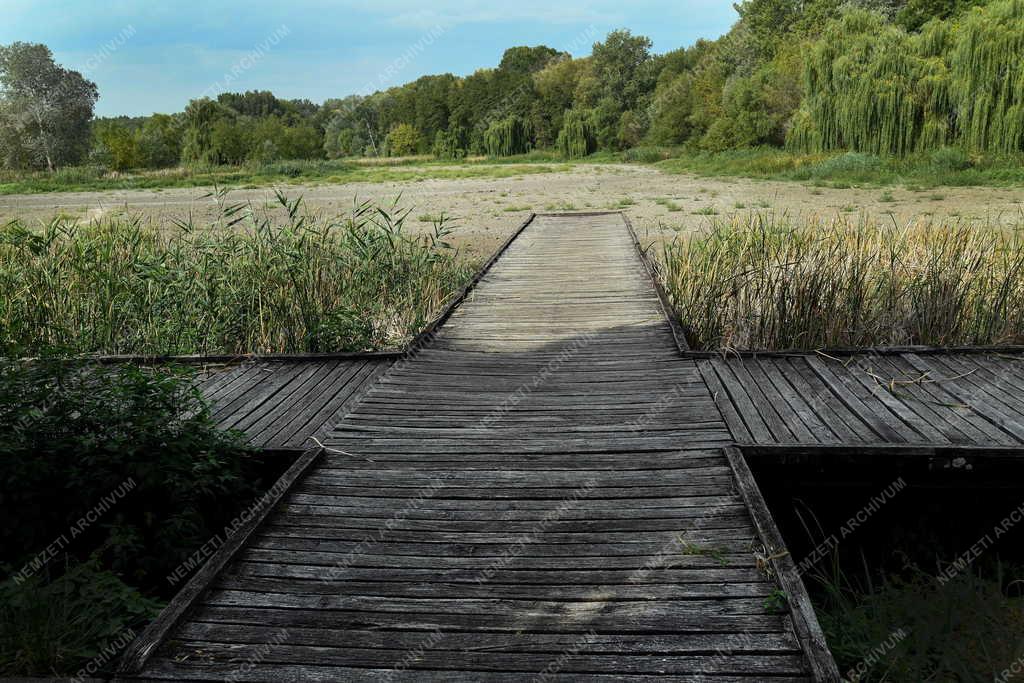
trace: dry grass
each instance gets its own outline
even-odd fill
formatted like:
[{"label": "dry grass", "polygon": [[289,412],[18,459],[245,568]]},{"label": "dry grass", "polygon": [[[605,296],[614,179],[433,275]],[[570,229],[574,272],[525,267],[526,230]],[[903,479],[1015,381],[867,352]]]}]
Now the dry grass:
[{"label": "dry grass", "polygon": [[1020,230],[949,223],[917,222],[904,226],[867,219],[795,220],[783,216],[755,215],[715,220],[706,233],[679,236],[663,247],[661,258],[664,279],[694,348],[777,349],[923,344],[934,345],[1019,343],[1024,337],[1024,244]]}]

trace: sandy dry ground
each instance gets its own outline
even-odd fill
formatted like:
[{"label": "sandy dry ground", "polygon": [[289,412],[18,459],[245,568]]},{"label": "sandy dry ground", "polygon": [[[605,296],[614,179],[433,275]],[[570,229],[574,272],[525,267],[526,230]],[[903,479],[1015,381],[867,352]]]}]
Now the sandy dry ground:
[{"label": "sandy dry ground", "polygon": [[[531,211],[625,209],[642,236],[667,238],[681,230],[699,229],[714,218],[753,211],[808,216],[858,216],[861,211],[888,220],[890,212],[898,223],[923,218],[1015,223],[1021,216],[1024,188],[942,188],[920,191],[899,188],[843,189],[815,188],[801,183],[672,175],[639,165],[580,165],[564,172],[536,174],[500,179],[488,178],[379,183],[288,185],[283,188],[290,197],[302,195],[309,207],[335,214],[347,213],[355,199],[390,201],[401,193],[403,205],[411,208],[409,227],[430,230],[430,218],[442,212],[457,218],[454,241],[469,252],[488,253]],[[17,218],[31,224],[62,214],[84,220],[120,213],[138,213],[169,225],[171,218],[184,218],[191,212],[199,224],[215,215],[216,207],[203,188],[166,189],[0,196],[0,224]],[[272,188],[234,190],[228,199],[262,204],[273,199]]]}]

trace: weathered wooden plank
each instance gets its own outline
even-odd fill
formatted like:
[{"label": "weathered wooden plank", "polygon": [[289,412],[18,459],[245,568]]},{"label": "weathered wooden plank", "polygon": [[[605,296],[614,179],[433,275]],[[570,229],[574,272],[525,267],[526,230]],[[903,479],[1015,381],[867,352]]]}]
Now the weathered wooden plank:
[{"label": "weathered wooden plank", "polygon": [[[426,648],[408,665],[411,670],[427,670],[456,666],[481,672],[485,675],[492,672],[540,673],[556,659],[561,672],[674,675],[695,674],[719,675],[756,674],[771,676],[779,674],[793,675],[803,673],[803,660],[799,655],[771,653],[745,654],[739,653],[726,657],[712,653],[691,655],[663,654],[656,656],[592,653],[518,653],[482,652],[472,649],[460,651]],[[266,664],[293,664],[320,666],[355,666],[389,668],[402,661],[404,653],[400,651],[364,648],[298,645],[288,642],[267,646],[244,644],[228,644],[203,641],[185,641],[179,648],[186,656],[190,653],[204,661],[226,663],[252,661],[259,657]],[[443,633],[438,644],[444,645]]]},{"label": "weathered wooden plank", "polygon": [[741,452],[736,447],[728,447],[726,453],[735,471],[738,486],[749,508],[759,535],[764,544],[765,562],[774,567],[774,574],[785,593],[787,602],[791,606],[792,623],[816,680],[838,683],[840,679],[839,671],[828,647],[808,594],[795,565],[747,464]]},{"label": "weathered wooden plank", "polygon": [[775,439],[759,409],[755,405],[733,372],[732,368],[728,362],[719,358],[711,361],[711,365],[725,390],[728,397],[737,407],[749,433],[755,442],[769,442]]},{"label": "weathered wooden plank", "polygon": [[404,561],[376,555],[374,563],[363,562],[359,557],[329,565],[288,564],[242,560],[233,566],[232,575],[319,581],[354,581],[493,584],[530,584],[549,585],[568,580],[575,585],[614,585],[708,583],[764,583],[764,576],[756,567],[753,557],[749,555],[745,565],[724,565],[716,559],[699,556],[664,559],[657,556],[646,556],[641,559],[633,558],[608,557],[602,560],[603,569],[581,569],[579,558],[572,561],[524,557],[509,563],[495,562],[495,558],[487,558],[482,562],[471,562],[472,558],[458,557],[447,564],[476,566],[401,566]]},{"label": "weathered wooden plank", "polygon": [[[414,659],[412,680],[530,680],[574,637],[596,635],[564,659],[560,676],[588,680],[763,680],[807,679],[808,665],[790,613],[775,613],[765,603],[776,587],[757,567],[755,522],[737,491],[734,468],[719,447],[732,441],[721,412],[736,425],[749,418],[707,390],[712,376],[727,393],[749,386],[765,411],[759,427],[771,440],[814,437],[793,389],[773,408],[779,389],[759,394],[751,380],[769,381],[760,367],[720,381],[714,369],[681,357],[657,292],[620,214],[535,219],[475,283],[405,357],[379,372],[337,373],[344,364],[288,369],[225,393],[222,414],[271,443],[335,420],[321,432],[326,454],[288,493],[208,590],[202,590],[161,655],[151,660],[141,676],[181,680],[239,678],[230,665],[249,660],[243,680],[368,680],[392,675],[394,658],[417,634],[455,634],[454,644],[435,644]],[[350,384],[361,388],[335,406]],[[282,629],[296,640],[274,641]]]},{"label": "weathered wooden plank", "polygon": [[[460,669],[413,669],[404,664],[401,656],[390,665],[383,668],[274,664],[258,667],[245,667],[244,662],[212,663],[186,659],[183,663],[164,660],[156,662],[143,680],[201,681],[218,680],[245,681],[253,683],[279,683],[283,681],[308,681],[312,683],[371,683],[382,681],[440,683],[478,683],[482,680],[498,683],[520,683],[537,679],[539,672],[488,672]],[[764,680],[764,674],[742,675],[737,676],[712,674],[653,675],[631,674],[627,680],[636,682],[653,681],[660,683],[756,683]],[[586,674],[554,672],[543,679],[555,683],[590,681],[624,681],[622,674]],[[807,683],[810,679],[805,676],[772,676],[771,683]],[[428,634],[424,634],[423,641],[427,642]],[[552,657],[556,667],[558,657]]]},{"label": "weathered wooden plank", "polygon": [[[448,633],[433,649],[439,651],[509,652],[560,653],[568,649],[586,653],[625,652],[659,654],[690,654],[723,652],[754,653],[770,652],[789,653],[800,652],[794,637],[789,633],[648,635],[634,636],[619,634],[592,634],[582,642],[577,634],[537,633],[526,639],[522,635],[495,633]],[[312,628],[296,628],[288,632],[287,643],[294,645],[312,645],[405,651],[421,647],[424,639],[423,631],[369,631],[351,630],[343,632]],[[280,632],[266,626],[210,623],[189,623],[179,633],[185,640],[218,643],[238,643],[259,644],[272,641]]]},{"label": "weathered wooden plank", "polygon": [[844,372],[840,370],[837,374],[827,363],[816,357],[808,357],[806,361],[808,365],[816,374],[851,412],[883,440],[890,442],[903,442],[907,441],[898,424],[893,424],[891,414],[886,410],[876,410],[871,404],[871,400],[866,404],[854,389],[843,379]]},{"label": "weathered wooden plank", "polygon": [[750,360],[750,364],[757,364],[764,374],[763,387],[771,387],[783,403],[787,404],[790,410],[789,417],[791,429],[801,442],[829,442],[834,438],[834,434],[822,420],[801,394],[795,390],[787,377],[781,372],[775,359],[762,359],[758,358]]},{"label": "weathered wooden plank", "polygon": [[838,442],[870,442],[876,440],[875,434],[843,404],[808,366],[804,356],[798,359],[790,358],[779,359],[780,368],[784,371],[787,379],[801,395],[806,403],[810,406],[835,435]]}]

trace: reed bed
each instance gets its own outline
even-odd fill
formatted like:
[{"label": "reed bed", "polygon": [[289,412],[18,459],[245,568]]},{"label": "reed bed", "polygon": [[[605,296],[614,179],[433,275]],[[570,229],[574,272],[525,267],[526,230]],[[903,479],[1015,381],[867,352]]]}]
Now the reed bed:
[{"label": "reed bed", "polygon": [[13,222],[0,230],[0,353],[32,354],[56,348],[70,353],[151,354],[310,352],[369,350],[400,346],[417,332],[471,276],[474,269],[444,239],[451,231],[450,220],[440,216],[430,234],[411,235],[402,230],[409,211],[365,203],[354,207],[351,214],[337,219],[308,211],[300,200],[278,194],[274,208],[230,203],[222,190],[213,194],[221,209],[214,225],[195,226],[191,220],[175,222],[172,228],[155,226],[137,218],[114,218],[80,225],[62,218],[36,229]]},{"label": "reed bed", "polygon": [[677,238],[662,248],[660,265],[665,283],[693,348],[771,350],[913,345],[955,346],[1022,343],[1024,336],[1024,247],[1021,230],[972,225],[919,222],[903,226],[866,218],[798,219],[787,216],[755,215],[714,220],[709,231]]}]

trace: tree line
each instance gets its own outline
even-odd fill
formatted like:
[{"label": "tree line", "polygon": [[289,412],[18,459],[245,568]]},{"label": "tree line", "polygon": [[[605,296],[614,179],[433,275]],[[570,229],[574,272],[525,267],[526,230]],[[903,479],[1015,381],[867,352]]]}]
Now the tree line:
[{"label": "tree line", "polygon": [[0,156],[8,167],[30,168],[89,162],[119,169],[195,164],[233,164],[276,160],[432,154],[445,159],[474,155],[508,156],[548,148],[573,159],[601,150],[620,151],[643,145],[678,146],[710,152],[764,145],[816,152],[841,149],[898,155],[953,146],[980,152],[1019,152],[1024,143],[1024,0],[745,0],[735,6],[740,18],[723,37],[654,55],[650,39],[624,30],[613,31],[581,59],[546,46],[509,48],[496,67],[481,69],[467,76],[430,75],[387,90],[325,101],[283,100],[268,92],[228,93],[191,101],[182,113],[91,120],[97,88],[78,74],[55,65],[46,46],[19,44],[0,48]]}]

